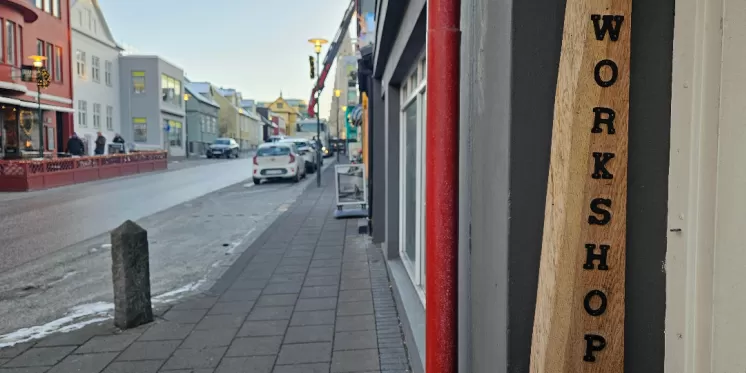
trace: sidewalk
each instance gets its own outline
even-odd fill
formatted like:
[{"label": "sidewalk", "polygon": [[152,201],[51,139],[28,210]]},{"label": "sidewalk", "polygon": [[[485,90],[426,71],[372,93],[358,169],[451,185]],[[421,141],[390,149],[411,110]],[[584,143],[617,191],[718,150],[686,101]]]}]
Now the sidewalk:
[{"label": "sidewalk", "polygon": [[370,244],[369,237],[357,234],[357,220],[335,220],[333,216],[335,195],[332,168],[323,174],[324,187],[317,189],[313,183],[287,211],[265,231],[206,294],[183,302],[161,312],[154,323],[123,332],[115,332],[111,322],[69,333],[56,335],[39,341],[0,350],[0,373],[156,373],[296,373],[337,372],[406,372],[409,365],[385,263],[381,252]]}]

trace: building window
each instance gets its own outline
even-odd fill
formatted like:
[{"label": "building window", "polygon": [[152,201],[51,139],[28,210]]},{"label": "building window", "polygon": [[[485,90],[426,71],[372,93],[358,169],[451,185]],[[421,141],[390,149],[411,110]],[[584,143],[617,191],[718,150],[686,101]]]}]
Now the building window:
[{"label": "building window", "polygon": [[78,127],[82,128],[86,128],[88,127],[87,122],[87,101],[83,100],[78,100],[78,109],[77,107],[78,115]]},{"label": "building window", "polygon": [[79,77],[85,78],[86,76],[86,53],[79,50],[77,50],[76,53],[76,59],[77,73]]},{"label": "building window", "polygon": [[44,48],[45,43],[41,40],[37,39],[37,41],[36,45],[37,49],[36,54],[39,56],[44,56],[45,54],[45,46]]},{"label": "building window", "polygon": [[401,256],[410,277],[420,297],[424,302],[426,272],[425,267],[425,230],[424,226],[425,216],[425,146],[426,124],[425,120],[426,106],[426,81],[423,63],[419,61],[401,89],[402,104],[400,141],[400,179],[401,183],[400,202],[400,230]]},{"label": "building window", "polygon": [[93,126],[96,130],[101,128],[101,104],[99,103],[94,103],[93,106]]},{"label": "building window", "polygon": [[11,21],[6,20],[6,38],[5,42],[6,48],[6,63],[14,66],[17,65],[16,48],[16,34],[15,36],[16,27],[15,23]]},{"label": "building window", "polygon": [[92,29],[92,25],[93,19],[92,11],[90,9],[86,9],[86,18],[88,25],[89,30]]},{"label": "building window", "polygon": [[58,18],[61,18],[60,7],[60,0],[52,0],[52,15]]},{"label": "building window", "polygon": [[54,47],[52,44],[48,43],[46,45],[46,52],[44,56],[48,59],[45,62],[46,66],[50,74],[53,74],[54,70],[54,57],[53,59],[54,51]]},{"label": "building window", "polygon": [[106,126],[107,130],[112,131],[113,131],[114,128],[113,123],[113,112],[114,108],[111,106],[107,106],[106,111]]},{"label": "building window", "polygon": [[142,143],[147,142],[147,118],[132,118],[133,123],[134,135],[133,141]]},{"label": "building window", "polygon": [[35,3],[37,8],[42,9],[43,9],[43,0],[36,0]]},{"label": "building window", "polygon": [[112,75],[113,65],[112,61],[105,61],[105,82],[107,86],[112,86]]},{"label": "building window", "polygon": [[48,13],[51,13],[51,0],[44,0],[44,11]]},{"label": "building window", "polygon": [[83,14],[82,10],[78,9],[77,14],[79,26],[82,27],[83,25]]},{"label": "building window", "polygon": [[201,115],[200,118],[200,127],[202,132],[207,132],[207,122],[208,118],[204,115]]},{"label": "building window", "polygon": [[62,82],[62,48],[60,47],[56,47],[55,49],[54,62],[54,80],[58,82]]},{"label": "building window", "polygon": [[95,82],[100,82],[100,58],[96,56],[92,56],[92,80]]},{"label": "building window", "polygon": [[132,71],[131,75],[132,77],[133,92],[136,94],[141,94],[145,93],[145,71]]},{"label": "building window", "polygon": [[276,107],[279,109],[283,109],[284,108],[284,104],[282,103],[277,103]]},{"label": "building window", "polygon": [[162,102],[167,102],[177,106],[181,107],[183,99],[181,92],[181,81],[177,79],[164,74],[161,75]]},{"label": "building window", "polygon": [[164,127],[167,127],[169,130],[169,141],[171,146],[182,147],[182,134],[183,136],[182,127],[182,123],[177,121],[169,120],[164,120]]}]

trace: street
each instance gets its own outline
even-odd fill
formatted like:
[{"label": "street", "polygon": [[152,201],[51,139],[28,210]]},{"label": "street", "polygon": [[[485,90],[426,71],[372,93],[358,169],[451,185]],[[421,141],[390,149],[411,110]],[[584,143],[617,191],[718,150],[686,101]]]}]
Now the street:
[{"label": "street", "polygon": [[[238,160],[186,161],[168,171],[22,194],[0,194],[0,341],[0,345],[73,328],[104,315],[111,309],[112,294],[109,231],[129,218],[148,230],[150,245],[150,268],[154,306],[171,302],[209,287],[251,242],[287,208],[313,179],[312,175],[300,183],[280,182],[256,186],[251,183],[252,160],[243,158]],[[190,162],[200,162],[192,166],[182,165]]]}]

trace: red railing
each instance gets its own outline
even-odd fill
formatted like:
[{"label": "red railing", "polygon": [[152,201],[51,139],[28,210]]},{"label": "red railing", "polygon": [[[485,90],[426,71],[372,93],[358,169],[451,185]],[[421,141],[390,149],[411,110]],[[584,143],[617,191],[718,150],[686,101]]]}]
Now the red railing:
[{"label": "red railing", "polygon": [[166,169],[167,165],[167,152],[139,152],[138,153],[109,155],[91,157],[57,158],[38,160],[0,160],[0,190],[5,192],[38,190],[123,176]]}]

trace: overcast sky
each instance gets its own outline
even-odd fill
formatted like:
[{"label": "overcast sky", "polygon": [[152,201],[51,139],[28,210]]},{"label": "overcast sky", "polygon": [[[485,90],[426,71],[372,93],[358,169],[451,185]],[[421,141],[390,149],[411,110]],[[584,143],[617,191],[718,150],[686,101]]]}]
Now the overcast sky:
[{"label": "overcast sky", "polygon": [[[310,80],[308,56],[314,53],[308,38],[321,37],[331,41],[338,29],[349,0],[159,0],[98,0],[114,36],[120,43],[130,45],[145,54],[156,54],[184,69],[188,78],[193,81],[210,81],[216,85],[239,90],[245,98],[260,101],[271,101],[277,98],[282,90],[283,97],[309,100],[313,82]],[[329,115],[334,74],[330,72],[321,101],[321,118]],[[326,52],[325,48],[321,53],[322,62]]]}]

